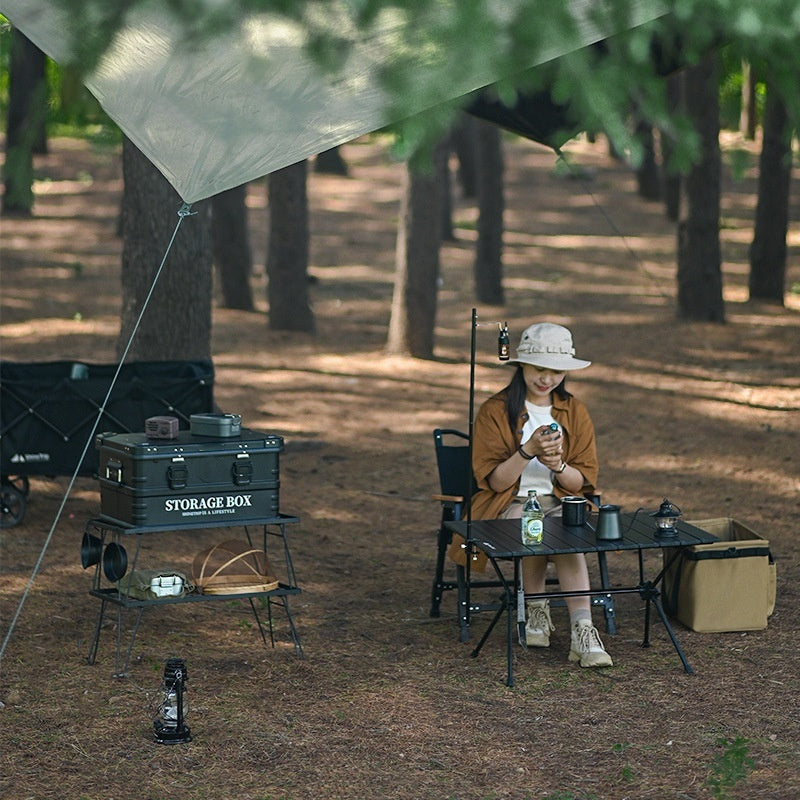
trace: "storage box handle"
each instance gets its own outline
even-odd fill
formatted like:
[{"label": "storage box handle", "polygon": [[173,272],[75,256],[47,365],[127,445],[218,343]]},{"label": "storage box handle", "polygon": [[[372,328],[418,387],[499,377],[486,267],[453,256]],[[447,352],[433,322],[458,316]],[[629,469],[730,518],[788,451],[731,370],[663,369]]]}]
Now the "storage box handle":
[{"label": "storage box handle", "polygon": [[186,488],[188,481],[188,469],[185,464],[171,464],[167,470],[167,480],[168,484],[171,489],[179,489]]},{"label": "storage box handle", "polygon": [[253,472],[252,464],[247,456],[237,458],[237,460],[232,466],[232,477],[235,485],[246,485],[251,484]]}]

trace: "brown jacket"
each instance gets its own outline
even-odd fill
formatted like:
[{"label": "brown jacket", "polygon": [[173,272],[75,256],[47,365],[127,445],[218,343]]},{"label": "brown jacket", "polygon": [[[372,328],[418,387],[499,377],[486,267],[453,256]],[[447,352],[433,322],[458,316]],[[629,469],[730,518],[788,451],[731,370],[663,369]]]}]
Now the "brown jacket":
[{"label": "brown jacket", "polygon": [[[493,519],[499,517],[517,494],[519,487],[519,480],[502,492],[494,492],[489,486],[487,478],[494,468],[512,455],[520,445],[523,426],[528,416],[524,410],[512,433],[506,411],[506,389],[488,399],[479,410],[473,430],[473,470],[478,488],[472,499],[472,517],[476,519]],[[585,405],[574,396],[564,400],[553,393],[552,417],[562,426],[564,441],[563,458],[571,466],[581,471],[585,480],[582,493],[587,494],[593,492],[597,484],[599,468],[593,424]],[[555,481],[553,491],[558,498],[570,494]]]},{"label": "brown jacket", "polygon": [[[529,415],[523,410],[514,431],[510,429],[506,408],[506,389],[490,397],[480,408],[473,429],[473,471],[478,488],[471,501],[471,514],[473,519],[498,519],[518,493],[520,479],[502,492],[494,492],[489,486],[487,478],[494,468],[512,455],[521,443],[522,429]],[[564,440],[563,457],[568,464],[580,470],[584,477],[583,495],[596,491],[599,467],[593,424],[585,405],[574,396],[564,399],[552,394],[552,415],[562,428]],[[448,552],[453,561],[464,566],[466,562],[463,538],[454,533]],[[484,572],[487,561],[485,554],[476,552],[471,569]],[[555,496],[562,497],[570,494],[555,482],[553,489]]]}]

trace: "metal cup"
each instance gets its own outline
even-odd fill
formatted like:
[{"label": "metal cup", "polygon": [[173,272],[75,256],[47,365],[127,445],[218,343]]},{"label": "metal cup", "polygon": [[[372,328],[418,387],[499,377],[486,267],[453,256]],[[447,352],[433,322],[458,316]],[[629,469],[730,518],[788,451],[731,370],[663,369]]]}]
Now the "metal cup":
[{"label": "metal cup", "polygon": [[562,520],[564,525],[569,526],[581,526],[585,524],[587,519],[587,502],[584,497],[576,496],[567,496],[562,499]]},{"label": "metal cup", "polygon": [[599,507],[597,527],[596,528],[596,538],[600,540],[616,540],[622,538],[620,523],[620,505],[604,504]]}]

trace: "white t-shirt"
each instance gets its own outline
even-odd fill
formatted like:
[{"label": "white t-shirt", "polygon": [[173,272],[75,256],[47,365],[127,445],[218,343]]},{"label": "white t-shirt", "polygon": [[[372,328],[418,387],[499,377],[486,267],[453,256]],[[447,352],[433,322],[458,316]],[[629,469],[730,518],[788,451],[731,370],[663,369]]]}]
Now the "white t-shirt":
[{"label": "white t-shirt", "polygon": [[[517,496],[525,498],[529,489],[535,489],[539,495],[553,494],[553,487],[550,469],[539,462],[538,458],[533,458],[527,464],[521,475],[520,485]],[[528,416],[523,428],[522,439],[523,443],[527,441],[536,429],[555,422],[552,416],[552,405],[544,406],[539,406],[526,401],[525,405]]]}]

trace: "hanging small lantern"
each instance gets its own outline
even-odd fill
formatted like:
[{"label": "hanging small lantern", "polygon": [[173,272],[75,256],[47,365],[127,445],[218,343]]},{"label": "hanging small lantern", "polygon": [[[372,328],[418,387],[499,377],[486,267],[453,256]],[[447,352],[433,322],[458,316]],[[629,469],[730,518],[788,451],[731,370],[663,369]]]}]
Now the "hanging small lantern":
[{"label": "hanging small lantern", "polygon": [[671,537],[677,535],[677,529],[676,525],[678,520],[682,515],[681,509],[674,505],[666,498],[661,504],[658,511],[651,513],[651,515],[656,521],[657,528],[656,535],[662,537]]},{"label": "hanging small lantern", "polygon": [[163,696],[159,705],[154,723],[155,741],[159,743],[183,743],[191,741],[191,735],[188,726],[184,723],[188,707],[185,684],[187,680],[187,674],[184,659],[171,658],[166,662],[162,687]]}]

